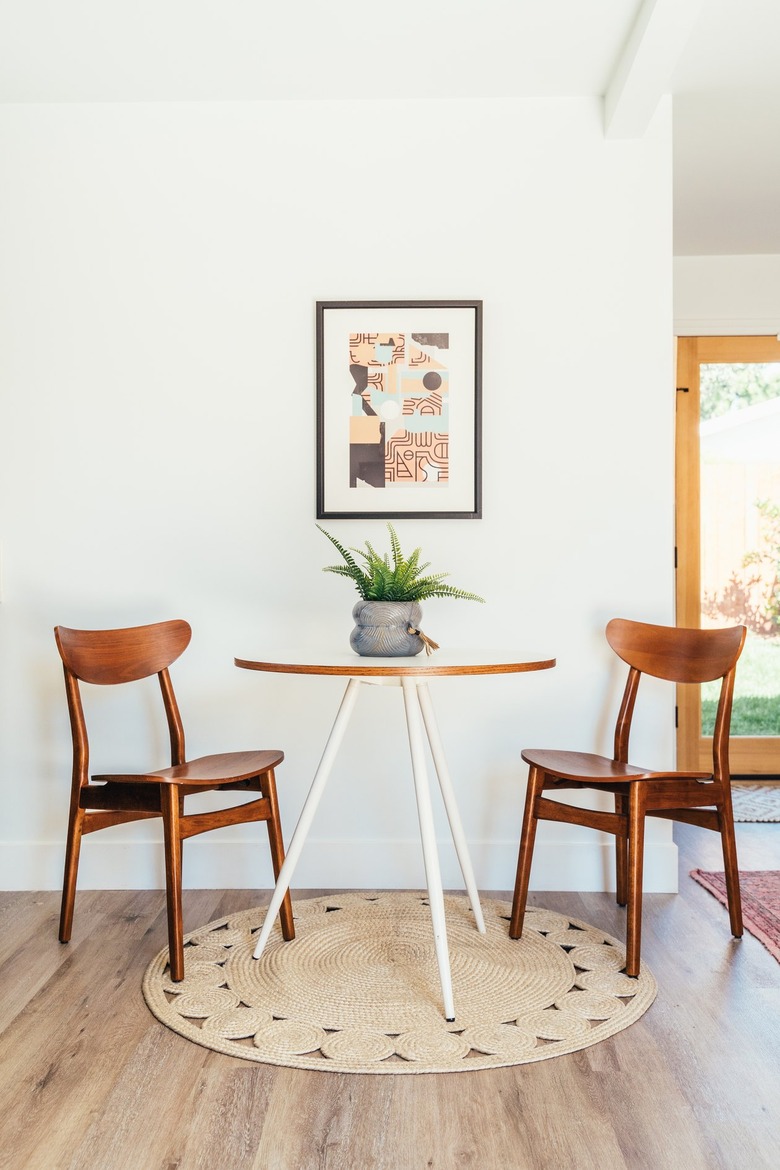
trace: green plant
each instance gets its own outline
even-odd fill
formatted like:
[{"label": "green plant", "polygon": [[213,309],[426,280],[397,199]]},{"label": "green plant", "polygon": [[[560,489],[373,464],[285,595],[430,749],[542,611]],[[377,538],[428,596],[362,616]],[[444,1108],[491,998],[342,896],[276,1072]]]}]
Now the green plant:
[{"label": "green plant", "polygon": [[[318,525],[319,529],[337,549],[345,563],[326,567],[322,570],[351,579],[363,600],[390,601],[420,601],[436,597],[451,597],[485,602],[483,598],[444,583],[446,573],[422,575],[431,562],[420,563],[421,549],[417,547],[408,558],[403,555],[395,528],[388,522],[392,556],[392,562],[389,554],[380,556],[369,542],[365,542],[365,550],[345,547],[334,536]],[[365,562],[365,568],[358,564],[353,553]]]}]

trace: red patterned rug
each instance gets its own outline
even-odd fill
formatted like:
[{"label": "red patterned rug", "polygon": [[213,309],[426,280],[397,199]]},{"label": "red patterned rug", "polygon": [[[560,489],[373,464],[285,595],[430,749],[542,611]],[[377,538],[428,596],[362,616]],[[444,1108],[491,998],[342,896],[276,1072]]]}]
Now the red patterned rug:
[{"label": "red patterned rug", "polygon": [[[780,871],[740,871],[740,882],[743,910],[744,927],[764,945],[775,958],[780,962]],[[689,875],[711,893],[726,907],[727,901],[724,872],[707,872],[696,869]]]}]

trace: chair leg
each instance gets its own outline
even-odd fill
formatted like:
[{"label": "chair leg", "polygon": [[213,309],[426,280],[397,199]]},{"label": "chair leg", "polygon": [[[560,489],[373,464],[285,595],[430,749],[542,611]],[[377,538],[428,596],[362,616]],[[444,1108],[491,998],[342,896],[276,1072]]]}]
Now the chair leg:
[{"label": "chair leg", "polygon": [[[616,875],[616,903],[621,906],[626,906],[628,895],[628,836],[618,834],[615,839]],[[628,801],[625,795],[615,794],[614,800],[615,804],[615,811],[617,815],[627,818],[628,808]]]},{"label": "chair leg", "polygon": [[536,830],[538,821],[535,812],[536,801],[543,788],[545,774],[535,766],[531,766],[529,773],[514,892],[509,931],[509,937],[514,939],[521,938],[525,913]]},{"label": "chair leg", "polygon": [[628,800],[629,805],[628,848],[628,880],[626,974],[635,977],[639,976],[640,966],[644,840],[645,822],[645,801],[640,782],[631,784]]},{"label": "chair leg", "polygon": [[731,931],[734,937],[741,939],[743,932],[742,907],[735,833],[730,793],[718,811],[718,817],[723,855]]},{"label": "chair leg", "polygon": [[[278,879],[285,856],[274,770],[270,770],[260,777],[261,791],[268,800],[271,812],[267,825],[274,877]],[[288,942],[295,938],[295,933],[291,897],[288,888],[281,904],[279,914],[283,939]]]},{"label": "chair leg", "polygon": [[[179,865],[182,882],[183,880],[183,848],[184,844],[183,839],[179,835]],[[184,795],[179,791],[178,813],[179,817],[179,824],[184,814]]]},{"label": "chair leg", "polygon": [[68,827],[59,930],[59,942],[68,943],[71,937],[82,831],[85,813],[78,805],[71,808]]},{"label": "chair leg", "polygon": [[180,833],[180,807],[179,792],[176,785],[161,784],[161,804],[164,832],[164,843],[166,878],[166,892],[170,974],[172,981],[179,983],[184,977],[181,872],[182,844]]}]

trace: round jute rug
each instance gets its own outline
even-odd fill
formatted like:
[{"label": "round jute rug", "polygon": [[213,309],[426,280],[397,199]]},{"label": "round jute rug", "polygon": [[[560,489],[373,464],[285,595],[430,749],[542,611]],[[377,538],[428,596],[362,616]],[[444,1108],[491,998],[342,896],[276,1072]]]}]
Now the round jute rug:
[{"label": "round jute rug", "polygon": [[422,893],[396,892],[375,894],[351,893],[293,901],[297,939],[284,943],[277,924],[259,961],[251,956],[266,909],[251,909],[216,921],[186,936],[184,981],[175,984],[169,979],[167,947],[148,966],[142,988],[151,1012],[168,1028],[207,1048],[247,1060],[306,1069],[364,1073],[411,1073],[478,1070],[537,1061],[586,1048],[629,1026],[647,1010],[656,996],[656,982],[644,963],[638,980],[624,975],[625,953],[618,941],[584,923],[544,909],[528,909],[522,940],[508,937],[509,902],[485,899],[482,903],[488,934],[478,933],[466,897],[444,898],[456,1012],[455,1022],[445,1022],[427,897]]}]

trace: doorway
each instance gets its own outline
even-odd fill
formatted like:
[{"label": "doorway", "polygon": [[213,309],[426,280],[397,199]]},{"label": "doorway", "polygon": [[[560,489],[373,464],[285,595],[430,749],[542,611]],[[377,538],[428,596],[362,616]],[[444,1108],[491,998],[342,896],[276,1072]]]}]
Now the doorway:
[{"label": "doorway", "polygon": [[[676,511],[677,623],[682,626],[723,626],[741,623],[748,627],[747,641],[738,667],[732,720],[731,769],[734,776],[780,775],[780,341],[775,337],[679,337],[677,344],[676,441]],[[678,767],[696,770],[710,768],[714,702],[712,685],[678,689]]]}]

